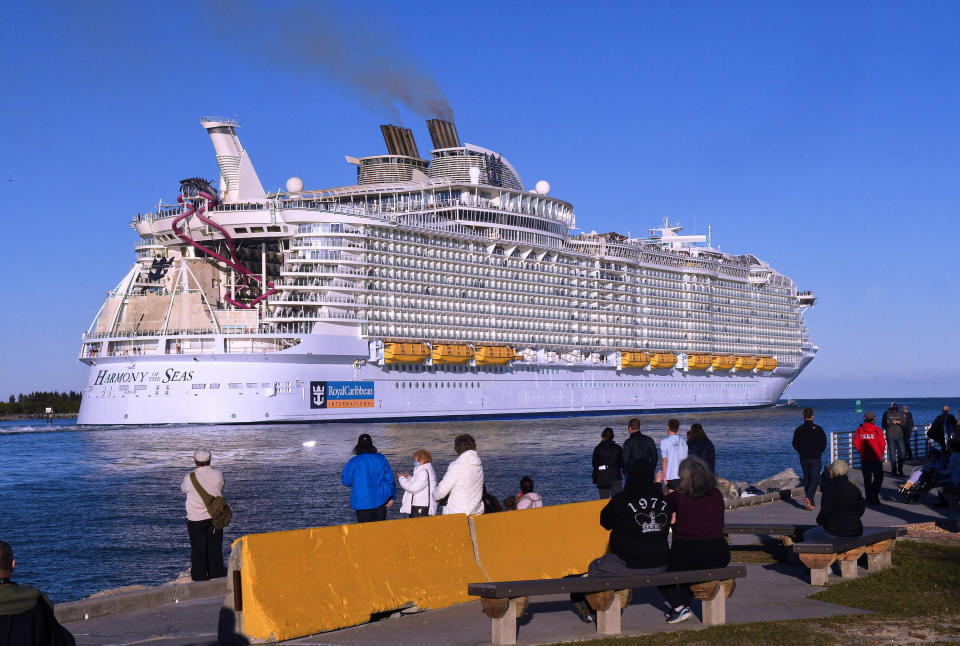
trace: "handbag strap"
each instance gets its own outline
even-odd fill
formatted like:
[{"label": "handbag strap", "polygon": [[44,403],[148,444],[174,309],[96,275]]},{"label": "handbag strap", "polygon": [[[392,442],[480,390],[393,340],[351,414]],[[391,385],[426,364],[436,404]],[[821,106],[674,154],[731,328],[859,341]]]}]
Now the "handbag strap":
[{"label": "handbag strap", "polygon": [[200,484],[195,471],[190,474],[191,481],[205,506],[208,507],[215,498],[207,492]]}]

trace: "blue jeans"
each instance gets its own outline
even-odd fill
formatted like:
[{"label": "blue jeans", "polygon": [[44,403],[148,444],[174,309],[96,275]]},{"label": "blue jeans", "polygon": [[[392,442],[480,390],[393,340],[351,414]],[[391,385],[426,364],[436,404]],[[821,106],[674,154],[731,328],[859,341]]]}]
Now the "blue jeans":
[{"label": "blue jeans", "polygon": [[815,459],[801,459],[802,478],[801,485],[804,489],[806,498],[813,504],[815,495],[819,484],[821,470],[822,466],[820,457]]},{"label": "blue jeans", "polygon": [[891,468],[894,473],[899,473],[902,469],[903,462],[906,455],[906,446],[904,438],[899,438],[895,439],[889,439],[888,448],[890,456]]}]

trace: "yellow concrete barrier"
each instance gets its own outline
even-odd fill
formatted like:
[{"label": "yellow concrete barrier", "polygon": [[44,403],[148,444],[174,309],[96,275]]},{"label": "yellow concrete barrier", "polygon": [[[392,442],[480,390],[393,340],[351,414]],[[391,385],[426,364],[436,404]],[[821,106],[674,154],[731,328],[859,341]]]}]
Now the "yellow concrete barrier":
[{"label": "yellow concrete barrier", "polygon": [[606,553],[609,535],[599,524],[600,512],[608,500],[552,506],[472,517],[480,563],[491,581],[557,578],[571,574],[585,572],[590,561]]},{"label": "yellow concrete barrier", "polygon": [[[486,580],[476,562],[467,517],[462,514],[247,535],[234,543],[241,564],[242,624],[238,627],[243,635],[255,641],[283,640],[367,622],[372,613],[395,609],[411,601],[421,608],[438,608],[469,600],[466,591],[467,583]],[[531,545],[534,552],[542,546]]]}]

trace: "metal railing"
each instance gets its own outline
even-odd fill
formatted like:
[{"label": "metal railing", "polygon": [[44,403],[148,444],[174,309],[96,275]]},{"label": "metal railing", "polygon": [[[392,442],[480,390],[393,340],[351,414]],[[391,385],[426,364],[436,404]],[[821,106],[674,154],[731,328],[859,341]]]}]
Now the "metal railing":
[{"label": "metal railing", "polygon": [[[842,431],[829,434],[830,463],[838,459],[846,461],[852,469],[860,466],[860,454],[855,448],[853,443],[855,431]],[[914,458],[925,458],[928,454],[930,449],[935,447],[933,442],[927,438],[926,431],[930,428],[930,424],[914,426],[909,440],[910,450]],[[884,459],[889,460],[890,454],[889,442],[887,442],[887,454]],[[886,440],[886,431],[883,431],[885,442]]]}]

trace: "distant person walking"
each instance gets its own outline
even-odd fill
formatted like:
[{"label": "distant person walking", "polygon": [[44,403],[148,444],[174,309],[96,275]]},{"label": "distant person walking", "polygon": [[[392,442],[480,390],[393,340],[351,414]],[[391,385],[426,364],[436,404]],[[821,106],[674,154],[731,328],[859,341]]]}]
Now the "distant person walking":
[{"label": "distant person walking", "polygon": [[943,407],[941,415],[937,416],[932,423],[930,428],[927,432],[927,436],[939,444],[941,451],[944,455],[947,453],[947,443],[952,436],[956,432],[957,420],[950,412],[950,407],[946,405]]},{"label": "distant person walking", "polygon": [[904,441],[903,424],[903,417],[897,402],[893,402],[888,410],[884,413],[883,420],[883,427],[886,433],[892,474],[899,476],[904,475],[902,469],[906,454],[906,449]]},{"label": "distant person walking", "polygon": [[543,501],[541,496],[534,491],[534,483],[530,476],[525,475],[521,478],[520,485],[520,490],[517,499],[517,509],[519,510],[543,507]]},{"label": "distant person walking", "polygon": [[825,494],[822,499],[820,511],[816,519],[818,526],[806,531],[803,538],[808,541],[827,537],[847,537],[860,536],[864,530],[860,518],[865,510],[864,499],[858,487],[848,480],[848,465],[846,461],[837,459],[829,467],[830,480],[827,486],[830,495]]},{"label": "distant person walking", "polygon": [[912,413],[907,405],[902,406],[903,424],[903,430],[906,456],[906,460],[910,461],[913,460],[913,454],[911,442],[914,424],[915,424]]},{"label": "distant person walking", "polygon": [[221,497],[225,479],[220,471],[211,467],[212,453],[206,449],[197,449],[193,456],[195,469],[182,480],[181,490],[186,496],[186,521],[191,548],[191,577],[194,582],[227,576],[222,554],[223,530],[215,528],[211,516],[200,494],[194,485],[192,475],[209,496]]},{"label": "distant person walking", "polygon": [[646,459],[656,468],[658,461],[658,456],[656,444],[652,438],[644,434],[640,430],[641,425],[639,418],[634,418],[628,421],[628,431],[629,435],[623,446],[623,461],[622,468],[624,473],[628,473],[633,462],[637,459]]},{"label": "distant person walking", "polygon": [[354,455],[344,467],[341,478],[343,485],[351,488],[350,502],[359,523],[385,520],[387,516],[387,509],[393,505],[396,492],[393,472],[386,458],[378,452],[369,434],[364,433],[358,436],[357,443],[353,450]]},{"label": "distant person walking", "polygon": [[670,490],[675,490],[679,484],[679,465],[688,455],[687,443],[677,435],[680,425],[678,419],[669,419],[668,424],[668,435],[660,443],[660,453],[662,457],[661,465],[660,480]]},{"label": "distant person walking", "polygon": [[800,459],[803,478],[802,485],[805,491],[804,505],[808,511],[815,509],[815,497],[822,469],[822,455],[827,445],[826,435],[822,427],[814,423],[814,410],[806,407],[803,411],[804,422],[795,429],[792,444]]},{"label": "distant person walking", "polygon": [[434,494],[434,499],[438,501],[449,497],[443,513],[448,514],[462,513],[470,515],[484,514],[483,494],[484,484],[484,474],[481,461],[478,455],[474,438],[468,434],[461,434],[455,438],[454,447],[458,456],[448,467]]},{"label": "distant person walking", "polygon": [[598,487],[598,498],[603,499],[609,498],[622,490],[622,470],[624,463],[624,455],[623,450],[614,440],[614,433],[611,427],[606,427],[601,434],[601,441],[594,449],[592,459],[593,472],[592,477],[593,483]]},{"label": "distant person walking", "polygon": [[864,422],[856,431],[854,437],[854,445],[861,457],[861,469],[863,476],[866,505],[875,505],[880,504],[879,495],[883,480],[883,472],[882,465],[884,458],[886,446],[882,430],[874,424],[876,415],[868,410],[864,415]]},{"label": "distant person walking", "polygon": [[7,542],[0,540],[0,643],[4,646],[75,646],[76,642],[72,634],[60,625],[55,617],[53,605],[45,594],[37,589],[16,583],[11,580],[16,561],[11,547]]},{"label": "distant person walking", "polygon": [[412,474],[401,473],[399,477],[399,483],[404,492],[402,497],[400,512],[411,517],[419,517],[436,514],[436,502],[431,495],[437,486],[437,479],[432,463],[432,456],[430,452],[424,449],[418,449],[413,455],[415,467]]},{"label": "distant person walking", "polygon": [[708,437],[700,423],[693,423],[687,434],[687,441],[688,455],[698,457],[705,462],[712,472],[716,472],[716,463],[715,448],[713,443]]}]

